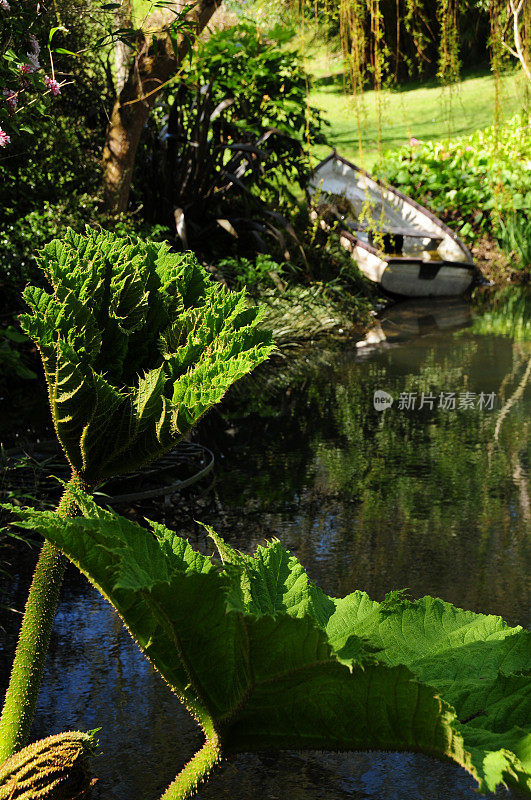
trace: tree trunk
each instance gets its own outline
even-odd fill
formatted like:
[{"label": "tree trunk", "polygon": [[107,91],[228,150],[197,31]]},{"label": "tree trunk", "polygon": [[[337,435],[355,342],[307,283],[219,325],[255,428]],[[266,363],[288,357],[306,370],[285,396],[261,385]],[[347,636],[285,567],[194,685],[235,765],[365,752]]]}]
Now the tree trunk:
[{"label": "tree trunk", "polygon": [[[115,102],[107,132],[103,153],[103,174],[105,203],[108,210],[119,214],[127,209],[134,163],[141,134],[162,85],[175,75],[190,45],[189,37],[179,36],[177,47],[175,51],[166,26],[176,17],[170,12],[165,11],[163,16],[151,17],[148,22],[151,28],[157,27],[157,32],[138,32],[136,44],[136,54],[124,85]],[[200,0],[186,17],[197,35],[202,31],[222,0]]]}]

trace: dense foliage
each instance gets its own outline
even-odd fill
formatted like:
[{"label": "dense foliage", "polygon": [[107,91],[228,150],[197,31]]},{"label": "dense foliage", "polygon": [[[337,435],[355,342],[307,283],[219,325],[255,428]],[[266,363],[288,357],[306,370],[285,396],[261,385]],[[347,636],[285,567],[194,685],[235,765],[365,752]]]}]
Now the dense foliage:
[{"label": "dense foliage", "polygon": [[[49,101],[61,94],[61,84],[55,77],[52,53],[52,40],[59,27],[53,27],[53,18],[47,17],[40,6],[27,3],[13,3],[3,0],[0,4],[0,90],[2,94],[0,98],[0,148],[9,150],[12,139],[25,133],[33,136],[32,120],[45,113]],[[41,55],[41,45],[47,49]],[[44,42],[41,35],[44,28],[45,34]]]},{"label": "dense foliage", "polygon": [[[88,0],[76,0],[75,5],[61,3],[45,6],[14,2],[9,13],[0,11],[11,25],[19,24],[18,34],[5,28],[10,49],[15,47],[17,58],[3,62],[13,71],[20,62],[34,66],[39,62],[43,65],[28,76],[43,83],[44,74],[54,68],[61,86],[59,94],[34,95],[27,100],[21,94],[16,114],[10,116],[10,122],[17,125],[17,132],[11,136],[9,147],[0,151],[0,204],[3,224],[0,233],[0,313],[20,310],[20,293],[27,281],[39,279],[33,253],[55,236],[63,233],[69,225],[81,232],[86,223],[93,223],[98,213],[101,150],[107,119],[107,109],[113,89],[105,53],[95,48],[102,12]],[[15,78],[0,74],[5,86],[12,87]],[[39,49],[39,56],[30,57]]]},{"label": "dense foliage", "polygon": [[385,155],[381,169],[382,177],[442,217],[461,235],[472,241],[477,234],[500,230],[500,223],[509,224],[514,215],[525,217],[531,211],[531,174],[529,156],[531,152],[531,128],[525,115],[515,117],[505,125],[492,127],[469,136],[450,141],[420,142],[413,138],[410,145]]},{"label": "dense foliage", "polygon": [[504,218],[500,218],[496,234],[498,242],[503,251],[511,258],[514,266],[526,269],[531,268],[531,208],[519,210],[514,210],[512,214],[508,213]]},{"label": "dense foliage", "polygon": [[246,288],[250,293],[262,292],[268,289],[283,288],[283,282],[293,271],[293,266],[286,262],[277,262],[268,254],[259,253],[254,259],[231,257],[220,259],[216,264],[216,269],[227,284],[237,289]]},{"label": "dense foliage", "polygon": [[360,591],[339,599],[327,596],[309,580],[301,564],[276,542],[259,548],[252,557],[235,551],[210,530],[222,561],[201,555],[175,533],[156,523],[149,532],[124,518],[98,508],[92,500],[75,491],[85,517],[63,521],[50,511],[14,510],[23,527],[35,529],[64,550],[117,610],[138,644],[203,727],[206,743],[167,791],[164,798],[188,798],[222,755],[257,749],[308,748],[413,750],[452,759],[472,773],[481,789],[493,790],[503,782],[531,791],[525,729],[529,720],[530,634],[519,628],[509,628],[500,618],[463,611],[430,596],[412,602],[401,592],[392,592],[379,604]]},{"label": "dense foliage", "polygon": [[285,248],[283,234],[290,225],[281,213],[294,205],[294,192],[304,185],[309,171],[307,145],[322,140],[320,114],[307,103],[308,77],[303,70],[300,56],[286,46],[280,31],[264,34],[247,22],[228,29],[217,32],[199,46],[186,81],[165,92],[166,98],[156,111],[139,156],[134,186],[135,196],[143,202],[148,219],[176,231],[176,244],[196,250],[210,258],[234,249],[240,252],[273,249],[272,237],[282,252]]},{"label": "dense foliage", "polygon": [[306,339],[314,339],[324,334],[340,332],[350,334],[360,331],[360,326],[369,324],[374,301],[377,295],[377,289],[366,280],[349,254],[340,244],[338,235],[334,233],[327,234],[317,225],[311,223],[303,210],[294,223],[297,234],[304,246],[292,249],[289,261],[278,261],[266,254],[257,254],[255,258],[227,257],[216,261],[215,275],[232,287],[239,288],[245,286],[250,295],[264,306],[264,325],[272,331],[276,343],[283,346]]},{"label": "dense foliage", "polygon": [[199,43],[191,69],[191,76],[200,86],[214,80],[214,96],[217,104],[230,96],[233,101],[228,112],[228,117],[242,133],[250,131],[257,135],[269,128],[274,128],[287,136],[294,137],[302,144],[322,141],[322,121],[319,111],[308,104],[309,77],[303,66],[301,55],[295,47],[293,28],[277,26],[265,32],[250,22],[242,22],[237,25],[214,33],[207,39]]}]

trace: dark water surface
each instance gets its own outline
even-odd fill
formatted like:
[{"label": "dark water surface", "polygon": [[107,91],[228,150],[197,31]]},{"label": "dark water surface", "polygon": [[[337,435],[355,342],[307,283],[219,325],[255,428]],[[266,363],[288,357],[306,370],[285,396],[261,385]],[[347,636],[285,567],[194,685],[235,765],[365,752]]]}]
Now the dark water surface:
[{"label": "dark water surface", "polygon": [[[279,537],[327,593],[338,595],[362,588],[378,601],[391,589],[408,586],[412,595],[436,594],[460,607],[503,616],[511,624],[528,625],[529,529],[530,402],[526,387],[530,374],[529,302],[522,290],[512,288],[494,298],[478,297],[470,308],[464,301],[401,304],[390,310],[365,343],[345,343],[335,350],[314,347],[253,377],[231,397],[228,408],[209,417],[197,437],[216,451],[216,483],[197,487],[185,498],[138,507],[134,511],[160,520],[188,536],[196,547],[208,550],[203,533],[193,520],[201,518],[241,550],[249,551],[267,538]],[[196,725],[141,655],[108,604],[71,568],[56,622],[34,729],[35,737],[69,728],[100,728],[101,756],[93,765],[100,779],[97,797],[112,800],[155,800],[202,741]],[[390,753],[331,754],[289,753],[241,756],[223,766],[197,796],[202,800],[341,800],[473,800],[475,782],[457,767],[422,756]],[[29,577],[23,573],[12,590],[11,604],[20,609]],[[392,395],[393,405],[381,412],[372,404],[376,389]],[[451,407],[450,393],[456,393],[456,408],[439,408],[441,395]],[[416,393],[414,410],[399,407]],[[495,797],[514,798],[512,793],[500,789]]]}]

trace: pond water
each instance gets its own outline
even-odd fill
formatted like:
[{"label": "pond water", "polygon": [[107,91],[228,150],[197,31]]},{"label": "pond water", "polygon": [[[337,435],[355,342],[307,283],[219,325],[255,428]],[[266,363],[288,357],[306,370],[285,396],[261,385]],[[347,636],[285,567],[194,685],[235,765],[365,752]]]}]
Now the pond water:
[{"label": "pond water", "polygon": [[[388,310],[364,343],[342,343],[332,349],[314,346],[255,375],[233,393],[223,411],[211,414],[196,436],[216,452],[216,482],[198,486],[184,497],[137,507],[132,512],[158,519],[188,536],[196,548],[206,550],[204,535],[193,519],[202,519],[242,550],[249,551],[269,537],[278,537],[302,561],[311,577],[329,594],[342,595],[361,588],[379,601],[390,589],[408,587],[412,596],[437,595],[461,607],[503,616],[511,624],[529,625],[527,587],[530,520],[529,478],[531,409],[526,388],[531,370],[529,295],[515,288],[494,296],[478,295],[471,306],[460,300],[400,304]],[[100,780],[95,797],[119,800],[155,800],[202,742],[196,725],[138,651],[112,610],[73,568],[69,571],[55,627],[34,729],[35,737],[70,728],[100,728],[101,755],[93,765]],[[199,793],[199,799],[336,800],[473,800],[474,781],[458,768],[423,756],[388,753],[331,754],[286,752],[242,756],[225,764]],[[12,588],[10,602],[20,609],[29,577],[23,573]],[[392,406],[375,409],[376,391],[392,396]],[[3,655],[5,664],[14,636],[7,636]],[[514,798],[514,793],[499,789],[495,797]]]}]

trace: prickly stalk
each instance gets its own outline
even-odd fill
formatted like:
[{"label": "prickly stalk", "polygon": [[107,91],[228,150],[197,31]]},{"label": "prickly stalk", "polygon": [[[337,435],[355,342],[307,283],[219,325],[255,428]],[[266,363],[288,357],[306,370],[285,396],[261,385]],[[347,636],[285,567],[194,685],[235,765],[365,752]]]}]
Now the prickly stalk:
[{"label": "prickly stalk", "polygon": [[194,796],[200,784],[207,779],[214,766],[221,761],[222,755],[218,737],[215,735],[206,741],[204,745],[184,767],[162,796],[160,800],[186,800]]},{"label": "prickly stalk", "polygon": [[[67,560],[60,550],[46,541],[36,566],[26,605],[10,679],[0,720],[0,764],[19,750],[26,742],[30,731],[41,681],[53,623]],[[70,486],[85,488],[79,476],[73,476],[67,485],[57,508],[57,513],[64,517],[73,517],[78,513],[76,504],[70,494]]]}]

